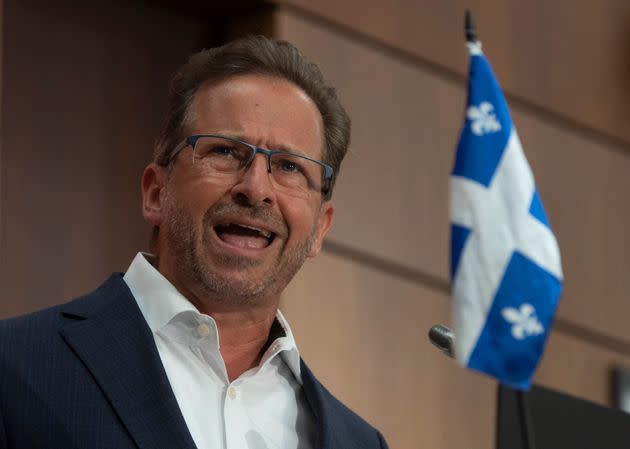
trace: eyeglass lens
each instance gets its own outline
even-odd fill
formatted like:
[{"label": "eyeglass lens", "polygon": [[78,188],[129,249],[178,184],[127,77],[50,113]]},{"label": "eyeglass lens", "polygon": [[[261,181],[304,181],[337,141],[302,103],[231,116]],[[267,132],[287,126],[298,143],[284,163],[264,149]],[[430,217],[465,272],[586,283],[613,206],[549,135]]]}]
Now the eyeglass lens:
[{"label": "eyeglass lens", "polygon": [[[237,174],[251,164],[252,156],[256,149],[240,142],[224,138],[203,136],[196,141],[193,153],[193,162],[210,175],[222,175],[227,176]],[[305,192],[311,190],[322,190],[323,167],[316,162],[295,154],[279,152],[270,154],[271,177],[279,185],[297,192]]]}]

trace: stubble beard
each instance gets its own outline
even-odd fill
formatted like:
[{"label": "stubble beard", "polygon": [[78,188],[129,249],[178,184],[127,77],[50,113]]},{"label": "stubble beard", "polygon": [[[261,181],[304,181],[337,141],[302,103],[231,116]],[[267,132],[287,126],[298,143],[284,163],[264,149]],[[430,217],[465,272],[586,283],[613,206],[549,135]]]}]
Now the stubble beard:
[{"label": "stubble beard", "polygon": [[[184,209],[172,204],[168,209],[166,220],[165,233],[175,260],[178,265],[177,270],[182,274],[184,279],[189,279],[205,297],[235,306],[260,303],[270,298],[277,298],[304,263],[316,235],[316,224],[312,228],[308,238],[293,249],[288,249],[286,239],[279,251],[279,255],[275,261],[262,261],[243,256],[226,254],[221,252],[213,252],[211,259],[216,268],[212,267],[207,256],[209,251],[213,251],[211,240],[212,224],[219,216],[237,212],[243,215],[259,219],[271,219],[269,210],[253,207],[247,208],[231,203],[223,203],[212,206],[203,216],[201,239],[190,215]],[[270,264],[266,272],[256,277],[230,275],[229,271],[244,271],[253,269],[264,263]]]}]

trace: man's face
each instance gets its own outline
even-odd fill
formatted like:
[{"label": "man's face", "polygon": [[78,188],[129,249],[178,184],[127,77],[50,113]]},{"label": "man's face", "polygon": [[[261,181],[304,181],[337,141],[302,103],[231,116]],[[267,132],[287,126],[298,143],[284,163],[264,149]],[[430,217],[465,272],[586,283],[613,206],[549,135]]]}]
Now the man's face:
[{"label": "man's face", "polygon": [[[269,298],[277,300],[280,293],[307,258],[315,256],[331,223],[333,210],[329,202],[322,203],[321,193],[315,190],[305,196],[293,196],[276,188],[268,173],[266,155],[257,154],[252,164],[246,171],[229,182],[222,178],[204,175],[200,164],[193,164],[192,149],[188,146],[175,158],[170,174],[163,168],[150,165],[143,176],[144,215],[149,222],[160,227],[158,269],[183,293],[195,302],[210,297],[236,305]],[[321,161],[324,138],[321,115],[312,100],[292,83],[281,79],[252,75],[244,75],[230,78],[220,83],[203,85],[196,94],[190,109],[189,134],[216,134],[234,137],[261,147],[294,151]]]}]

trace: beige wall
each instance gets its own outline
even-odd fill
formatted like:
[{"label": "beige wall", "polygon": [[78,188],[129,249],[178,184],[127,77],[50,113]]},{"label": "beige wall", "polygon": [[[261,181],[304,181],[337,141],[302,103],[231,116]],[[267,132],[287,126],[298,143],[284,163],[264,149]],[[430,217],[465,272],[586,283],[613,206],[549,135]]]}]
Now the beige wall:
[{"label": "beige wall", "polygon": [[[424,67],[370,46],[360,39],[348,37],[302,14],[287,11],[279,14],[278,33],[294,41],[324,67],[339,89],[353,117],[353,140],[335,198],[339,207],[331,239],[446,281],[448,277],[448,179],[460,126],[465,95],[465,82],[442,77]],[[559,308],[562,317],[616,338],[630,340],[630,330],[625,318],[630,278],[624,275],[630,271],[630,236],[628,232],[630,195],[630,154],[618,151],[605,142],[589,139],[556,121],[549,120],[517,105],[512,107],[512,114],[562,249],[566,279],[565,299]]]},{"label": "beige wall", "polygon": [[[295,282],[284,306],[298,333],[306,357],[341,396],[383,430],[394,447],[463,447],[493,447],[493,389],[476,375],[462,371],[431,348],[425,335],[430,324],[450,321],[448,290],[448,178],[465,105],[465,78],[445,69],[435,60],[437,49],[455,53],[463,72],[466,63],[459,10],[456,30],[436,30],[432,39],[415,49],[395,32],[423,36],[419,25],[414,29],[387,28],[386,23],[369,27],[370,20],[386,22],[395,15],[403,23],[409,20],[400,6],[380,4],[379,14],[354,7],[354,21],[344,15],[348,2],[334,7],[309,6],[280,8],[276,16],[276,35],[294,42],[320,65],[338,89],[353,119],[353,140],[334,198],[338,213],[322,261],[313,262]],[[626,324],[629,313],[630,269],[630,211],[630,151],[603,128],[599,134],[576,122],[570,114],[559,114],[566,105],[556,102],[558,116],[541,110],[540,99],[532,95],[509,104],[562,250],[566,282],[558,321],[535,381],[602,404],[610,404],[610,370],[615,363],[630,364],[630,327]],[[479,22],[488,30],[485,46],[491,56],[503,47],[494,48],[493,28],[502,26],[487,19]],[[427,7],[441,21],[455,14],[444,2]],[[497,73],[513,90],[519,87],[501,67],[510,67],[499,53]],[[471,425],[448,433],[437,415]],[[570,79],[584,90],[590,87],[587,75],[580,73]],[[559,70],[547,59],[536,62],[535,70]],[[458,48],[450,49],[445,43],[449,32],[457,33]],[[380,45],[388,31],[388,45]],[[502,34],[517,33],[503,27]],[[530,48],[524,57],[536,56]],[[517,52],[524,43],[509,48]],[[505,13],[498,10],[497,22]]]},{"label": "beige wall", "polygon": [[[430,324],[450,321],[448,290],[448,178],[464,106],[466,60],[461,29],[463,2],[423,1],[313,2],[286,0],[276,10],[238,18],[227,31],[232,36],[254,28],[294,42],[320,65],[337,88],[353,119],[353,142],[333,199],[337,207],[334,229],[322,255],[309,263],[288,289],[283,303],[307,362],[333,392],[384,432],[392,448],[494,446],[494,382],[458,368],[429,345],[425,335]],[[0,160],[0,316],[10,316],[57,303],[91,289],[113,270],[124,270],[136,250],[146,247],[149,231],[140,217],[138,181],[165,110],[167,80],[173,71],[193,50],[209,45],[210,18],[216,22],[220,15],[207,9],[193,17],[138,1],[96,2],[80,8],[68,1],[51,7],[47,2],[10,0],[3,3],[2,110]],[[630,135],[624,121],[629,117],[625,20],[629,8],[623,0],[584,3],[478,0],[473,6],[486,50],[509,97],[512,113],[562,249],[567,287],[560,308],[560,316],[536,379],[540,383],[604,404],[609,403],[609,372],[614,363],[630,364],[630,327],[626,325],[630,284],[630,211]]]},{"label": "beige wall", "polygon": [[0,204],[2,219],[0,282],[1,298],[0,316],[9,316],[57,303],[91,290],[113,271],[124,271],[137,250],[146,249],[150,232],[140,214],[139,178],[145,165],[150,159],[154,140],[166,107],[166,94],[171,73],[187,58],[189,53],[205,45],[206,25],[139,2],[92,2],[80,6],[75,2],[11,1],[4,2],[4,54],[2,67],[3,195]]},{"label": "beige wall", "polygon": [[457,369],[449,359],[427,343],[427,330],[433,323],[449,321],[450,306],[444,294],[417,283],[406,281],[333,254],[325,253],[305,266],[286,293],[283,309],[289,318],[302,354],[315,373],[334,394],[383,432],[391,448],[433,447],[446,449],[468,447],[490,448],[494,430],[495,385],[489,379]]},{"label": "beige wall", "polygon": [[[3,241],[4,237],[4,229],[5,215],[3,214],[4,194],[5,190],[4,185],[5,180],[4,171],[3,133],[2,112],[0,109],[0,267],[5,266],[3,261],[6,257],[6,253],[2,250],[5,246]],[[0,61],[3,61],[4,37],[5,30],[4,25],[4,0],[0,0]],[[3,71],[0,69],[0,106],[2,103],[2,95],[3,89],[2,87]],[[0,275],[0,280],[2,279],[2,275]],[[0,67],[2,67],[0,62]]]},{"label": "beige wall", "polygon": [[388,52],[424,63],[443,75],[462,77],[466,71],[466,62],[462,45],[464,8],[470,8],[474,14],[480,36],[506,91],[517,101],[534,108],[538,114],[551,115],[585,131],[595,130],[597,137],[615,142],[615,146],[626,148],[630,135],[626,117],[630,114],[630,76],[628,18],[630,14],[630,4],[625,0],[576,1],[564,0],[452,0],[447,2],[440,0],[371,0],[357,1],[317,0],[278,0],[281,4],[303,11],[346,34],[360,36]]}]

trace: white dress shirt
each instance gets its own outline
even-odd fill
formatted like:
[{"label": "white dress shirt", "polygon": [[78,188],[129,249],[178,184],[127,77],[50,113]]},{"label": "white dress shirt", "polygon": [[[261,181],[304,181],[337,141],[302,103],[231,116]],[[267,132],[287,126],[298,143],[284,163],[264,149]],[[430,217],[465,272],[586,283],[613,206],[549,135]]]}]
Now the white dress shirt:
[{"label": "white dress shirt", "polygon": [[210,316],[200,313],[180,292],[147,261],[148,254],[137,253],[124,278],[153,334],[158,351],[186,424],[198,449],[308,449],[313,447],[315,435],[314,417],[301,388],[300,358],[290,327],[279,310],[272,328],[278,335],[264,354],[259,365],[249,370],[233,381],[229,381],[225,365],[219,349],[220,345],[216,324]]}]

